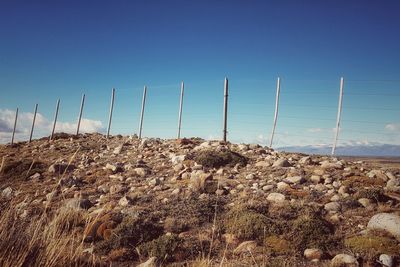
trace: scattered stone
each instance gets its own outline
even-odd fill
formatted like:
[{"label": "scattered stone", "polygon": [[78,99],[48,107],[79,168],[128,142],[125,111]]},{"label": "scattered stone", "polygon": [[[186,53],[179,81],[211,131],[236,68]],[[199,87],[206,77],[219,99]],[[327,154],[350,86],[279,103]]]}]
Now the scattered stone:
[{"label": "scattered stone", "polygon": [[358,267],[359,265],[359,264],[356,258],[353,256],[346,254],[337,254],[331,261],[331,266],[334,267]]},{"label": "scattered stone", "polygon": [[277,185],[277,189],[280,191],[284,191],[288,189],[289,188],[291,187],[286,183],[284,182],[278,182]]},{"label": "scattered stone", "polygon": [[157,267],[156,261],[157,259],[156,257],[152,257],[150,258],[145,262],[138,265],[135,267]]},{"label": "scattered stone", "polygon": [[286,182],[290,184],[302,184],[300,183],[304,182],[304,178],[300,176],[291,176],[293,177],[288,177],[285,179],[283,180]]},{"label": "scattered stone", "polygon": [[304,251],[304,255],[307,260],[315,262],[319,261],[322,257],[323,255],[323,251],[319,249],[315,248],[309,248],[311,249],[307,249]]},{"label": "scattered stone", "polygon": [[3,197],[7,199],[10,199],[12,196],[13,191],[11,187],[6,187],[8,188],[3,189],[1,195]]},{"label": "scattered stone", "polygon": [[289,163],[289,161],[283,158],[281,158],[279,159],[273,163],[272,167],[289,167],[293,166]]},{"label": "scattered stone", "polygon": [[382,230],[387,232],[394,236],[396,239],[400,240],[400,216],[392,213],[380,213],[375,215],[370,219],[368,223],[367,228],[373,230]]},{"label": "scattered stone", "polygon": [[121,198],[118,203],[119,205],[124,207],[130,205],[132,203],[132,199],[126,196],[125,196]]},{"label": "scattered stone", "polygon": [[372,204],[371,200],[367,198],[362,198],[358,199],[358,201],[362,206],[366,208]]},{"label": "scattered stone", "polygon": [[324,209],[330,212],[339,212],[341,209],[341,205],[337,202],[330,202],[324,205]]},{"label": "scattered stone", "polygon": [[276,204],[283,204],[285,201],[285,196],[283,194],[277,193],[271,193],[267,196],[267,200]]},{"label": "scattered stone", "polygon": [[255,166],[257,167],[261,167],[265,168],[266,167],[270,167],[271,165],[271,163],[267,161],[260,161],[256,163]]},{"label": "scattered stone", "polygon": [[235,248],[234,253],[235,254],[251,253],[257,246],[257,245],[256,241],[244,241]]},{"label": "scattered stone", "polygon": [[385,267],[393,267],[394,265],[394,261],[392,256],[385,254],[381,254],[379,258],[379,261],[378,262],[382,264]]}]

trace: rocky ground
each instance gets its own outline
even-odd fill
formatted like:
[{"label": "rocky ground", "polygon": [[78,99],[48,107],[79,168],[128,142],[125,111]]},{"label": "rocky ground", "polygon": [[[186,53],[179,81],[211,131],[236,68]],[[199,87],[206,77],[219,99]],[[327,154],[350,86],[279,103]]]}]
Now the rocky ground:
[{"label": "rocky ground", "polygon": [[166,140],[116,136],[107,139],[101,134],[87,134],[77,137],[59,133],[54,140],[43,139],[14,145],[0,145],[0,266],[7,266],[271,266],[400,266],[400,165],[379,165],[364,161],[353,161],[330,157],[278,152],[258,145],[234,144],[195,139]]}]

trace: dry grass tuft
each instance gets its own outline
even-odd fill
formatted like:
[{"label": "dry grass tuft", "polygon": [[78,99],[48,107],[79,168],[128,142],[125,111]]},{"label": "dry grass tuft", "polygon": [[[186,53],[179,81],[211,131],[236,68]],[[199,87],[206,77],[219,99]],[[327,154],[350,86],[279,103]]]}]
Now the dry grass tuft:
[{"label": "dry grass tuft", "polygon": [[85,214],[78,210],[62,208],[57,211],[54,215],[44,213],[40,216],[31,217],[29,221],[22,220],[11,206],[1,211],[0,222],[0,266],[87,266],[91,266],[95,265],[95,260],[88,257],[84,254],[82,241],[79,237],[81,235],[79,226],[85,225],[87,221]]}]

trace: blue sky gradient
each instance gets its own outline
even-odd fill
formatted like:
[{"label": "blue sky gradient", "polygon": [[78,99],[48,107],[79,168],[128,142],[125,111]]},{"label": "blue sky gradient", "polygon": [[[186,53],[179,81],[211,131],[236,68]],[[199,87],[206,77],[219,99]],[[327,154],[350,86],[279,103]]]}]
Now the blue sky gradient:
[{"label": "blue sky gradient", "polygon": [[336,117],[340,77],[345,76],[345,89],[342,130],[340,143],[373,142],[400,144],[400,33],[400,2],[395,0],[375,1],[171,1],[1,1],[0,6],[0,108],[3,112],[20,106],[21,112],[32,112],[35,103],[39,103],[39,112],[51,121],[57,98],[61,98],[60,121],[74,123],[78,114],[80,97],[83,92],[87,95],[84,118],[101,121],[104,129],[107,122],[111,88],[115,87],[117,91],[112,133],[130,134],[137,132],[143,86],[147,85],[149,90],[144,123],[144,135],[171,138],[176,135],[180,80],[184,80],[186,86],[182,132],[184,136],[200,136],[206,138],[220,138],[222,134],[222,110],[223,80],[226,75],[230,83],[229,124],[229,139],[238,142],[267,142],[272,124],[274,107],[276,77],[282,78],[280,115],[277,128],[276,146],[332,143]]}]

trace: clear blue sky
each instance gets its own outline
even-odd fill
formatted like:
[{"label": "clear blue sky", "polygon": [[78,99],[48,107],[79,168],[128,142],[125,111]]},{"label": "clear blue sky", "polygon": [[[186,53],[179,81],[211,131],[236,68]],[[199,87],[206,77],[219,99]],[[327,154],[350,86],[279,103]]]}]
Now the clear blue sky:
[{"label": "clear blue sky", "polygon": [[126,134],[137,132],[142,89],[145,84],[149,87],[144,126],[144,136],[175,137],[180,81],[184,79],[186,86],[182,135],[220,138],[222,131],[222,98],[223,80],[226,75],[230,82],[230,138],[236,141],[266,141],[272,125],[276,76],[282,77],[281,108],[277,131],[277,145],[317,143],[329,143],[333,137],[332,129],[335,125],[340,76],[344,76],[346,80],[343,116],[343,142],[360,141],[391,143],[400,143],[400,112],[398,107],[400,87],[400,1],[246,1],[0,1],[0,110],[14,110],[18,105],[22,112],[32,112],[35,103],[39,103],[39,112],[48,119],[52,119],[56,98],[61,98],[60,121],[74,123],[78,112],[81,94],[85,92],[88,98],[83,117],[106,124],[111,88],[115,86],[117,93],[112,132]]}]

